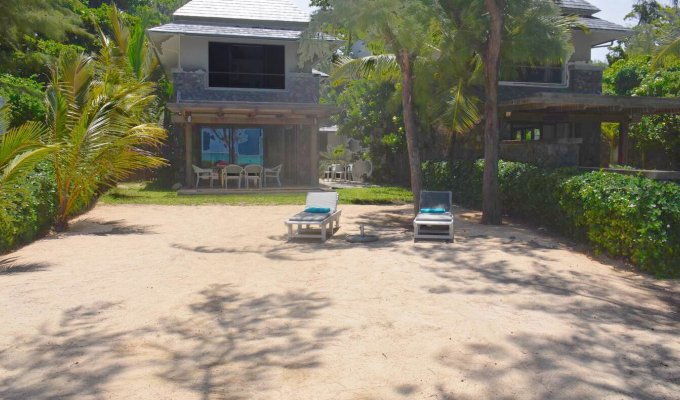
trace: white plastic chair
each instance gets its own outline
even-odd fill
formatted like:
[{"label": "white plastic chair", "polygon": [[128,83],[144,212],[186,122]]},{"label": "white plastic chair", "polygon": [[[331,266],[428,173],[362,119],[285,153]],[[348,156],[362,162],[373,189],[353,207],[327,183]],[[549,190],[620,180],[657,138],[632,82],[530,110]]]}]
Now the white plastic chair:
[{"label": "white plastic chair", "polygon": [[244,169],[238,165],[232,164],[226,166],[223,171],[222,184],[224,188],[228,188],[228,183],[230,180],[234,180],[238,182],[238,188],[241,189],[241,183],[242,177],[244,173]]},{"label": "white plastic chair", "polygon": [[280,164],[275,167],[271,168],[265,168],[264,171],[264,186],[267,186],[267,179],[276,179],[277,182],[279,187],[281,187],[280,175],[282,168],[283,164]]},{"label": "white plastic chair", "polygon": [[194,173],[196,174],[196,183],[195,187],[197,190],[200,180],[209,180],[211,189],[213,186],[213,181],[219,179],[219,173],[211,168],[206,169],[195,166],[197,165],[192,165]]},{"label": "white plastic chair", "polygon": [[246,166],[243,168],[244,172],[244,177],[246,181],[246,188],[250,188],[250,182],[253,181],[257,188],[262,188],[262,181],[263,167],[260,165],[251,164]]}]

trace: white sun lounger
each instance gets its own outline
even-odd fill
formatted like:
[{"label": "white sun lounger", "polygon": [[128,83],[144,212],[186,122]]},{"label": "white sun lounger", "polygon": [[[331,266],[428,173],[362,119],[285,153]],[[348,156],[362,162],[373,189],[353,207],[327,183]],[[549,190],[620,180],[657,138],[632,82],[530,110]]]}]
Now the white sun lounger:
[{"label": "white sun lounger", "polygon": [[326,240],[328,231],[333,235],[335,229],[339,228],[341,211],[337,209],[339,196],[337,192],[310,192],[307,194],[305,210],[311,208],[330,208],[330,213],[316,213],[302,212],[295,215],[288,219],[285,223],[288,229],[288,241],[297,238],[320,238],[322,242]]},{"label": "white sun lounger", "polygon": [[422,191],[420,195],[420,205],[421,209],[443,208],[446,212],[441,214],[419,213],[414,220],[414,241],[421,239],[441,239],[453,242],[454,238],[454,218],[452,212],[452,192]]}]

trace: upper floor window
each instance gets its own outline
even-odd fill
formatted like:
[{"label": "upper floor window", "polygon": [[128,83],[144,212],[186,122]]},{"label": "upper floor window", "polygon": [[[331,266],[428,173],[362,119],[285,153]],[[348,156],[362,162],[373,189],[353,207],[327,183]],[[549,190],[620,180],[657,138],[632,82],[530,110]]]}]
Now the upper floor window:
[{"label": "upper floor window", "polygon": [[285,89],[285,46],[237,44],[210,42],[209,47],[209,87],[236,88],[277,89]]},{"label": "upper floor window", "polygon": [[501,81],[508,82],[539,84],[563,84],[565,80],[565,69],[564,65],[534,66],[520,66],[513,65],[509,66],[505,66],[501,68]]}]

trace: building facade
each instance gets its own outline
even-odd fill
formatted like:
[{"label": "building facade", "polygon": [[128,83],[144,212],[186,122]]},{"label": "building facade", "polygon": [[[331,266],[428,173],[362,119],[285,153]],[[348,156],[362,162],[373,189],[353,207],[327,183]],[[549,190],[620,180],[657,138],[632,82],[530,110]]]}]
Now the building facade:
[{"label": "building facade", "polygon": [[311,69],[311,65],[300,63],[298,53],[302,32],[307,28],[310,16],[300,10],[289,0],[192,0],[175,12],[171,23],[150,29],[148,33],[163,67],[174,86],[173,101],[168,105],[174,128],[172,134],[181,149],[185,184],[193,185],[193,166],[205,168],[227,164],[273,166],[282,165],[281,179],[286,186],[318,187],[318,125],[334,112],[334,108],[319,104],[319,74]]}]

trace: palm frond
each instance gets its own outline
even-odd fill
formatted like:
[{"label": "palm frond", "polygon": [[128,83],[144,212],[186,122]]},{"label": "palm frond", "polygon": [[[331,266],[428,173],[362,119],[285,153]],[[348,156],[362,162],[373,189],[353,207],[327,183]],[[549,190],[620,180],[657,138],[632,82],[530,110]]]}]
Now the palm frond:
[{"label": "palm frond", "polygon": [[391,81],[398,81],[400,77],[400,69],[395,56],[391,54],[383,54],[379,55],[372,55],[357,59],[353,59],[348,57],[341,57],[334,65],[334,69],[331,75],[334,84],[339,85],[351,80],[363,78],[373,77]]},{"label": "palm frond", "polygon": [[654,56],[651,65],[653,69],[657,69],[665,65],[668,61],[673,60],[677,60],[680,56],[680,36],[666,44],[661,46]]}]

